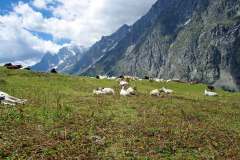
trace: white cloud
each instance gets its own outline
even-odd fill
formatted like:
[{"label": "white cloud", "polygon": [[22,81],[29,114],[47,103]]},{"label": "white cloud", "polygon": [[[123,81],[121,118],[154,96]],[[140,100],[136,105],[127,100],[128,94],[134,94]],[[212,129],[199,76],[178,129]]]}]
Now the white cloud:
[{"label": "white cloud", "polygon": [[[43,54],[47,52],[51,52],[56,53],[59,49],[61,46],[56,44],[51,41],[49,41],[43,40],[33,35],[23,27],[29,22],[23,20],[18,14],[20,13],[24,13],[27,7],[23,5],[23,8],[18,8],[16,12],[4,16],[0,16],[1,25],[0,26],[0,63],[6,62],[9,61],[26,60],[31,59],[39,59]],[[30,16],[28,20],[32,18]]]},{"label": "white cloud", "polygon": [[[54,40],[67,39],[84,46],[89,46],[101,38],[101,36],[110,34],[124,24],[131,24],[144,14],[147,12],[147,11],[156,0],[34,0],[28,3],[23,3],[21,2],[14,6],[13,11],[5,15],[0,16],[0,20],[4,25],[0,25],[0,61],[3,59],[12,59],[16,60],[34,57],[41,57],[43,53],[49,52],[56,52],[61,46],[56,44],[54,41],[44,40],[33,35],[29,30],[39,32],[47,33],[52,35]],[[51,16],[45,14],[40,10],[44,10],[51,14]],[[33,6],[39,10],[38,11],[34,10]]]},{"label": "white cloud", "polygon": [[53,0],[33,0],[32,5],[37,8],[40,9],[47,9],[48,8],[48,4],[54,3],[53,2]]},{"label": "white cloud", "polygon": [[[86,46],[91,44],[100,39],[102,35],[106,35],[110,34],[119,28],[122,24],[130,24],[130,25],[147,12],[151,6],[156,0],[94,0],[71,0],[71,2],[68,0],[56,0],[62,4],[62,5],[52,9],[53,14],[62,20],[53,20],[48,23],[56,23],[60,26],[59,30],[57,31],[52,31],[52,33],[58,35],[58,37],[67,37],[76,41]],[[59,33],[58,31],[61,30]]]},{"label": "white cloud", "polygon": [[47,8],[47,2],[46,4],[45,0],[34,0],[33,3],[33,4],[35,7],[40,9]]}]

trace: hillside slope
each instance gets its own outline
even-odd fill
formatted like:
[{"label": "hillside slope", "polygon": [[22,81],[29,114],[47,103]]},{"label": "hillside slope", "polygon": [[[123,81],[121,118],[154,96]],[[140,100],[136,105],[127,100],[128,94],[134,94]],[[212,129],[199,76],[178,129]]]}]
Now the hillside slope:
[{"label": "hillside slope", "polygon": [[83,73],[86,75],[104,74],[115,75],[128,74],[128,75],[160,77],[165,79],[174,78],[190,81],[195,80],[216,85],[231,90],[239,90],[240,82],[240,29],[240,12],[239,10],[240,0],[158,0],[149,12],[132,26],[130,31],[118,44],[114,49],[109,51],[98,61]]},{"label": "hillside slope", "polygon": [[[203,97],[203,91],[206,85],[193,85],[178,83],[159,83],[148,81],[133,81],[129,83],[133,86],[136,86],[138,90],[138,95],[131,97],[120,97],[118,92],[119,88],[118,82],[114,80],[99,80],[86,77],[69,76],[53,74],[39,73],[35,73],[23,70],[7,70],[0,67],[0,90],[8,93],[16,97],[28,99],[27,104],[23,106],[11,107],[0,105],[0,159],[41,159],[156,159],[160,160],[169,159],[240,159],[240,110],[239,93],[228,93],[218,89],[219,97]],[[111,87],[115,89],[117,94],[114,96],[92,96],[92,90],[99,86],[106,87]],[[172,95],[167,95],[157,98],[149,96],[150,90],[162,87],[164,86],[172,89],[176,92]]]}]

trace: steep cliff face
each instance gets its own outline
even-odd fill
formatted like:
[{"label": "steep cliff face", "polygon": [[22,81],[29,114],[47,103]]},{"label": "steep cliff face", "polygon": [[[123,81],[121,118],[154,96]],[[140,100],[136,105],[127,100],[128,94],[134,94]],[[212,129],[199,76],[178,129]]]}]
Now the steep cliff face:
[{"label": "steep cliff face", "polygon": [[125,37],[119,41],[115,48],[105,53],[103,57],[86,70],[84,74],[104,74],[117,75],[124,74],[140,76],[149,75],[149,76],[165,78],[178,78],[184,80],[197,80],[206,83],[214,84],[221,87],[232,90],[239,90],[240,80],[240,12],[239,8],[240,0],[159,0],[145,16],[135,23]]}]

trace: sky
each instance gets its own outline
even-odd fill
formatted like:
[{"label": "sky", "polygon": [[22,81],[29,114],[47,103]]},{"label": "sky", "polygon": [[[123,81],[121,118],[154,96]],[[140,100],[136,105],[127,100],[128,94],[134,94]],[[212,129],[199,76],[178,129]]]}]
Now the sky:
[{"label": "sky", "polygon": [[131,25],[138,19],[146,13],[157,0],[20,0],[0,0],[0,63],[11,62],[22,62],[30,65],[36,63],[46,52],[57,53],[59,49],[67,45],[75,44],[88,47],[100,39],[102,36],[111,34],[121,26],[125,24]]}]

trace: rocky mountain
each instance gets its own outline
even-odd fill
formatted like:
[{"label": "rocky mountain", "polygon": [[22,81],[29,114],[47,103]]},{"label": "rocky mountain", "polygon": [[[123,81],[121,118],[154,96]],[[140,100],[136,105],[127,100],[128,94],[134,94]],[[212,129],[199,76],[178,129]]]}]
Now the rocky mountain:
[{"label": "rocky mountain", "polygon": [[76,74],[81,74],[85,72],[90,68],[92,67],[92,65],[97,63],[103,59],[107,54],[108,53],[115,49],[119,44],[120,41],[126,37],[126,36],[130,31],[130,27],[127,25],[123,25],[123,26],[119,28],[116,32],[109,36],[106,36],[102,37],[102,39],[94,44],[78,61],[71,69],[69,72],[69,73]]},{"label": "rocky mountain", "polygon": [[104,37],[89,50],[89,54],[83,55],[87,57],[82,59],[71,69],[71,73],[80,73],[86,75],[104,74],[113,75],[128,74],[126,75],[142,76],[146,75],[154,77],[158,77],[167,79],[174,78],[189,81],[198,81],[216,85],[231,90],[240,90],[240,80],[240,0],[158,0],[148,13],[131,26],[125,26],[119,30],[125,34],[118,34],[119,31],[109,37]]},{"label": "rocky mountain", "polygon": [[41,61],[30,68],[35,71],[40,71],[45,72],[49,71],[54,68],[58,70],[57,71],[65,73],[69,72],[73,65],[77,63],[79,59],[83,56],[86,51],[86,50],[84,47],[73,45],[65,47],[61,48],[57,54],[55,54],[47,53],[41,60]]}]

